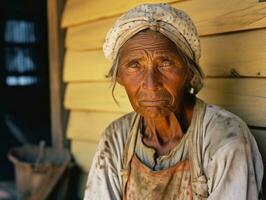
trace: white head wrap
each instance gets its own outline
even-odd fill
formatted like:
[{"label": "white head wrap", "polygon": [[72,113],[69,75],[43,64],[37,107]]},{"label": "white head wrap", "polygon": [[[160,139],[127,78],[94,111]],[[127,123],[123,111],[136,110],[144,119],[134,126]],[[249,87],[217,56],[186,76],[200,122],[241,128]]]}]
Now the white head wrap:
[{"label": "white head wrap", "polygon": [[[103,45],[103,51],[107,59],[117,63],[118,58],[117,57],[119,50],[126,41],[139,32],[146,29],[151,29],[160,32],[176,44],[179,49],[188,57],[193,64],[191,66],[187,66],[194,72],[194,76],[191,82],[191,87],[193,87],[196,93],[202,88],[204,75],[199,65],[199,59],[201,55],[200,40],[196,28],[194,24],[188,15],[184,12],[180,10],[176,9],[172,7],[167,4],[142,4],[130,10],[126,13],[119,17],[114,25],[108,32],[106,36],[105,41]],[[116,74],[117,69],[115,69]]]}]

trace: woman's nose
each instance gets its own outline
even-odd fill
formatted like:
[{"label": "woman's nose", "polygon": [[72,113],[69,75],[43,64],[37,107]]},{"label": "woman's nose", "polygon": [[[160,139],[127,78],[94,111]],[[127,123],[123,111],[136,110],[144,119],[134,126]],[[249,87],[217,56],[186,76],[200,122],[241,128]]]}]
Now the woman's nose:
[{"label": "woman's nose", "polygon": [[159,89],[162,85],[161,82],[161,78],[159,72],[154,69],[147,69],[147,70],[144,76],[143,81],[143,88],[150,90],[155,90]]}]

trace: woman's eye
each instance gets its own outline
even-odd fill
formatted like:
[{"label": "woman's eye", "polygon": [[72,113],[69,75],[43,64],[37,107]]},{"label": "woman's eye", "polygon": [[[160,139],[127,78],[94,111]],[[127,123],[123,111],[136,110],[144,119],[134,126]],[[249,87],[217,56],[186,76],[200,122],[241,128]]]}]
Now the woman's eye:
[{"label": "woman's eye", "polygon": [[132,62],[134,63],[129,63],[128,67],[130,68],[134,68],[132,69],[137,68],[139,67],[139,63],[137,62]]},{"label": "woman's eye", "polygon": [[173,66],[172,62],[168,60],[164,60],[161,65],[161,67],[172,67]]}]

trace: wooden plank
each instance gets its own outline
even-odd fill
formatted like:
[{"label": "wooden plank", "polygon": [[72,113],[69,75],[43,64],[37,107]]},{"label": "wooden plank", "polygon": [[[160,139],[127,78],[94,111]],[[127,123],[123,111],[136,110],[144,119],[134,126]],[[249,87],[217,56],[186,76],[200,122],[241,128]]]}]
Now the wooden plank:
[{"label": "wooden plank", "polygon": [[[71,150],[74,157],[78,164],[84,171],[88,172],[91,164],[92,163],[92,159],[95,152],[96,147],[96,143],[92,143],[87,141],[82,141],[72,140],[72,148]],[[266,159],[266,149],[265,145],[266,141],[266,130],[256,129],[251,129],[251,131],[255,138],[257,142],[260,152],[262,155],[264,162]]]},{"label": "wooden plank", "polygon": [[103,111],[121,113],[125,113],[130,111],[131,107],[126,94],[123,88],[117,85],[115,93],[116,98],[119,102],[118,106],[112,98],[111,89],[111,84],[108,82],[99,83],[97,82],[95,83],[74,83],[68,84],[65,97],[65,107],[69,109],[85,110],[94,111]]},{"label": "wooden plank", "polygon": [[83,170],[88,172],[88,171],[93,159],[93,157],[95,153],[98,142],[92,142],[77,140],[72,140],[71,143],[71,152],[74,157],[75,161],[79,167]]},{"label": "wooden plank", "polygon": [[122,116],[122,114],[103,112],[94,112],[76,111],[72,111],[70,114],[67,131],[67,137],[70,139],[82,140],[82,141],[86,140],[96,142],[98,141],[101,135],[104,130],[110,123],[116,119],[117,119]]},{"label": "wooden plank", "polygon": [[63,106],[63,102],[62,102],[64,91],[64,85],[62,79],[63,64],[64,48],[64,43],[65,35],[64,30],[60,29],[60,24],[59,26],[62,10],[63,10],[64,0],[48,0],[47,3],[48,29],[49,35],[48,33],[49,39],[48,37],[49,43],[49,54],[50,86],[51,118],[52,142],[54,147],[63,148],[64,140],[65,127],[67,114]]},{"label": "wooden plank", "polygon": [[75,25],[86,22],[99,19],[104,18],[111,16],[116,16],[140,4],[145,3],[160,3],[164,2],[166,3],[170,2],[179,1],[177,0],[138,0],[130,1],[116,0],[112,0],[111,2],[104,0],[68,0],[65,6],[65,9],[63,14],[62,23],[62,27],[65,27]]},{"label": "wooden plank", "polygon": [[[266,127],[266,85],[266,79],[246,78],[237,79],[233,78],[217,78],[219,79],[209,78],[206,82],[204,89],[199,93],[199,97],[210,103],[219,105],[235,113],[244,119],[249,125],[261,127]],[[127,96],[119,86],[116,93],[120,106],[117,106],[114,102],[111,96],[111,89],[108,89],[109,83],[72,83],[68,85],[65,98],[65,104],[66,108],[74,110],[106,111],[111,112],[125,113],[131,111],[131,107],[128,100]]]},{"label": "wooden plank", "polygon": [[66,53],[65,57],[64,72],[63,77],[64,75],[64,81],[95,81],[106,80],[106,76],[108,73],[109,68],[111,67],[111,63],[106,59],[105,58],[102,51],[74,51],[68,50]]},{"label": "wooden plank", "polygon": [[104,41],[105,35],[110,28],[114,23],[116,19],[117,18],[110,18],[98,21],[94,21],[90,23],[73,27],[68,28],[67,31],[65,43],[66,48],[74,50],[90,50],[101,49]]},{"label": "wooden plank", "polygon": [[[196,25],[201,36],[243,30],[248,30],[258,28],[266,27],[266,3],[259,3],[255,0],[234,0],[225,2],[218,0],[192,0],[173,4],[173,6],[184,10],[190,14]],[[69,27],[67,31],[66,42],[66,47],[72,49],[80,50],[89,49],[97,49],[101,48],[106,34],[110,27],[114,24],[116,17],[115,17],[94,21],[77,26]]]},{"label": "wooden plank", "polygon": [[186,1],[174,4],[174,7],[186,11],[190,15],[198,29],[200,36],[207,35],[236,31],[243,30],[247,30],[259,28],[266,27],[266,3],[259,3],[258,0],[232,0],[228,1],[212,0],[193,0],[189,1]]},{"label": "wooden plank", "polygon": [[201,38],[202,50],[202,57],[200,63],[206,75],[210,77],[213,76],[224,76],[222,77],[231,76],[236,73],[237,76],[250,77],[266,77],[266,70],[265,66],[266,60],[266,28],[264,29],[256,30],[239,32],[235,33],[218,35],[210,36]]},{"label": "wooden plank", "polygon": [[[207,79],[206,83],[206,87],[200,92],[198,96],[203,99],[210,103],[218,105],[238,115],[239,116],[250,125],[255,126],[262,127],[266,127],[266,117],[264,113],[266,112],[266,92],[263,88],[266,88],[266,79],[231,79],[227,79]],[[264,90],[265,92],[261,92]]]},{"label": "wooden plank", "polygon": [[[210,36],[201,38],[202,46],[202,56],[200,63],[206,75],[210,77],[214,76],[215,77],[219,76],[228,77],[232,76],[232,72],[240,76],[255,77],[266,77],[266,71],[265,65],[266,61],[266,29],[249,31],[227,34]],[[106,80],[105,75],[107,74],[111,64],[104,56],[102,50],[94,51],[76,51],[68,50],[65,57],[64,76],[64,81],[83,81]],[[261,38],[259,39],[253,39],[255,38]]]}]

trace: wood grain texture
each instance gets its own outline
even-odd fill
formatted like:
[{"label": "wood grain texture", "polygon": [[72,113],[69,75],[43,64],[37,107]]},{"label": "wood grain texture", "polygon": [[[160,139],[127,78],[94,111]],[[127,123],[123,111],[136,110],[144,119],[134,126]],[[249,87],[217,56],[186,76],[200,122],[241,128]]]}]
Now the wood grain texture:
[{"label": "wood grain texture", "polygon": [[87,140],[92,142],[96,142],[99,141],[101,135],[104,130],[110,123],[116,119],[117,119],[123,115],[121,114],[106,112],[101,112],[79,111],[72,111],[70,114],[69,122],[68,123],[67,136],[69,139],[80,140],[84,141]]},{"label": "wood grain texture", "polygon": [[[262,127],[266,127],[266,85],[266,79],[246,78],[237,79],[233,78],[210,78],[206,80],[204,89],[200,92],[198,96],[207,102],[219,105],[238,115],[246,121],[249,125]],[[115,104],[111,96],[111,90],[109,89],[109,83],[69,83],[67,89],[65,99],[65,104],[66,108],[73,110],[103,111],[121,113],[126,113],[132,110],[126,94],[121,87],[117,87],[116,94],[118,100],[121,106]]]},{"label": "wood grain texture", "polygon": [[[254,30],[228,34],[209,36],[201,38],[202,48],[202,57],[199,64],[202,66],[203,70],[208,77],[216,77],[220,76],[225,77],[230,77],[233,75],[247,77],[266,77],[266,69],[265,65],[266,61],[266,29],[262,29],[258,30]],[[68,82],[71,81],[101,81],[106,80],[105,75],[107,74],[111,64],[104,56],[102,50],[94,51],[76,51],[68,50],[65,57],[64,76],[64,81]],[[260,39],[253,39],[258,38]]]},{"label": "wood grain texture", "polygon": [[65,43],[65,47],[69,49],[76,50],[90,50],[101,49],[104,41],[105,35],[111,27],[115,22],[116,18],[108,18],[103,20],[95,21],[86,24],[68,28],[67,31]]},{"label": "wood grain texture", "polygon": [[108,82],[98,83],[97,81],[92,83],[70,83],[67,88],[65,96],[65,107],[69,109],[82,110],[99,111],[103,111],[121,113],[125,113],[130,111],[131,107],[126,94],[123,88],[117,85],[115,92],[115,96],[119,102],[119,105],[116,104],[112,97],[111,90],[111,84]]},{"label": "wood grain texture", "polygon": [[158,0],[129,0],[131,1],[115,0],[110,1],[104,0],[67,0],[64,11],[61,25],[63,26],[61,27],[66,27],[75,25],[90,21],[108,17],[112,16],[116,16],[130,9],[131,8],[143,3],[160,3],[164,2],[167,3],[172,2],[176,2],[179,0],[162,0],[164,1]]},{"label": "wood grain texture", "polygon": [[226,77],[230,76],[249,77],[266,77],[266,69],[265,65],[266,61],[266,27],[265,29],[246,31],[234,33],[210,36],[201,38],[202,50],[202,57],[200,63],[204,71],[207,76]]},{"label": "wood grain texture", "polygon": [[203,99],[207,102],[218,105],[236,114],[240,117],[250,125],[255,126],[262,127],[266,127],[266,89],[262,89],[266,87],[266,79],[263,78],[259,79],[251,78],[243,79],[245,78],[237,79],[228,79],[219,78],[215,79],[206,79],[206,87],[200,92],[198,96]]},{"label": "wood grain texture", "polygon": [[[95,151],[97,144],[98,143],[94,143],[87,141],[72,140],[72,146],[71,150],[73,155],[79,166],[86,172],[88,172],[90,167],[92,163],[92,161]],[[266,129],[251,129],[251,132],[254,136],[258,144],[259,149],[262,155],[264,161],[266,160],[266,156],[265,158],[266,152],[265,144],[266,140]]]},{"label": "wood grain texture", "polygon": [[106,80],[106,76],[108,73],[109,68],[111,67],[111,63],[106,59],[105,58],[102,51],[74,51],[68,50],[65,55],[64,69],[63,78],[64,76],[64,81],[68,82],[71,81],[71,82],[76,81],[101,81]]},{"label": "wood grain texture", "polygon": [[[173,4],[173,6],[184,10],[189,13],[195,23],[199,33],[202,36],[228,32],[266,27],[266,3],[259,3],[255,0],[239,0],[225,1],[227,2],[216,0],[192,0]],[[110,27],[114,24],[116,17],[112,17],[101,20],[94,21],[76,26],[67,28],[66,45],[67,48],[79,50],[90,49],[97,49],[101,48],[106,34]]]},{"label": "wood grain texture", "polygon": [[199,33],[201,36],[235,31],[252,29],[266,27],[266,3],[260,3],[256,0],[232,0],[228,1],[210,0],[192,0],[190,1],[186,1],[174,4],[173,6],[179,9],[186,11],[190,15],[198,29]]}]

